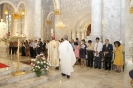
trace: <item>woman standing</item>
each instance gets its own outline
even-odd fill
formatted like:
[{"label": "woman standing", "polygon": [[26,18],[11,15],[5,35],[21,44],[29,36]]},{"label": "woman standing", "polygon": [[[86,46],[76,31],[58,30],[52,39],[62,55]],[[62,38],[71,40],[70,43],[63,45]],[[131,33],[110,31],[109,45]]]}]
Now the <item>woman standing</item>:
[{"label": "woman standing", "polygon": [[75,45],[74,50],[74,51],[76,58],[76,66],[78,64],[79,54],[80,47],[77,42],[74,42],[74,47]]},{"label": "woman standing", "polygon": [[22,54],[20,55],[25,56],[26,56],[25,49],[25,42],[23,40],[22,45]]},{"label": "woman standing", "polygon": [[26,39],[25,48],[26,56],[30,56],[30,47],[28,41]]},{"label": "woman standing", "polygon": [[87,52],[88,62],[87,67],[93,67],[93,63],[94,55],[94,45],[93,45],[91,40],[89,40],[88,43],[87,48]]},{"label": "woman standing", "polygon": [[122,51],[123,53],[123,48],[119,41],[116,41],[115,44],[115,48],[117,49],[114,50],[115,56],[114,63],[113,64],[117,66],[117,68],[116,72],[119,72],[120,74],[121,70],[121,66],[122,67],[124,63],[123,60],[123,56]]},{"label": "woman standing", "polygon": [[80,55],[81,61],[81,65],[84,66],[85,66],[86,53],[86,47],[87,47],[85,43],[85,42],[84,38],[81,42]]}]

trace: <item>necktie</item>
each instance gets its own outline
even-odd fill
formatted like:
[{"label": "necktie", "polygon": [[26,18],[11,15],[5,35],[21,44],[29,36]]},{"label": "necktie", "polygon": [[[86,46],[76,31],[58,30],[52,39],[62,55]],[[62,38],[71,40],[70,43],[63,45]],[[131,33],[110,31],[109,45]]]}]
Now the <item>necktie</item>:
[{"label": "necktie", "polygon": [[97,42],[96,50],[97,52],[98,44]]}]

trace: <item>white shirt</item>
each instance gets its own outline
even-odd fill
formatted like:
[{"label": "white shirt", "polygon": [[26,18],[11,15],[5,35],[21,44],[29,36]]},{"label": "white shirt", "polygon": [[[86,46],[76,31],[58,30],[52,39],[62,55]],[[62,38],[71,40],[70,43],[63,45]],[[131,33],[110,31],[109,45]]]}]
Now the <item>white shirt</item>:
[{"label": "white shirt", "polygon": [[106,47],[108,47],[108,44],[106,44]]},{"label": "white shirt", "polygon": [[[102,52],[103,44],[100,42],[96,43],[95,42],[94,49],[95,52],[98,51],[98,54],[101,50]],[[99,55],[100,54],[96,55],[96,52],[95,55],[96,56],[98,57]]]},{"label": "white shirt", "polygon": [[34,43],[33,47],[34,49],[37,48],[37,43]]}]

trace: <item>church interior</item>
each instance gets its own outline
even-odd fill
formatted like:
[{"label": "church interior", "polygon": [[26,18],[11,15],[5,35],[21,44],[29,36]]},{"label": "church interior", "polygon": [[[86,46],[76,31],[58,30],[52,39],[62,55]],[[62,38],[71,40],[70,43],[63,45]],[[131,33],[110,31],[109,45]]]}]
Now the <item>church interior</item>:
[{"label": "church interior", "polygon": [[[0,60],[0,88],[131,88],[133,87],[130,83],[131,79],[129,75],[129,71],[133,69],[133,36],[133,0],[0,0]],[[61,69],[56,70],[52,67],[47,71],[39,77],[30,69],[33,69],[31,65],[34,55],[31,58],[28,50],[26,55],[22,57],[21,53],[23,46],[21,49],[21,42],[27,40],[37,40],[47,42],[51,41],[51,36],[55,36],[55,40],[61,40],[65,34],[68,36],[68,40],[71,41],[71,40],[76,41],[76,38],[78,38],[80,42],[83,38],[88,45],[88,40],[92,40],[92,43],[96,43],[95,42],[96,37],[99,37],[101,42],[105,45],[105,40],[108,39],[110,44],[112,44],[115,48],[114,42],[119,41],[123,47],[123,57],[124,63],[121,73],[115,73],[115,67],[113,63],[110,71],[104,69],[104,60],[101,61],[103,69],[97,69],[84,66],[76,65],[73,66],[74,70],[72,74],[70,79],[61,76]],[[16,53],[10,50],[11,42],[16,42]],[[112,61],[115,60],[112,56]]]}]

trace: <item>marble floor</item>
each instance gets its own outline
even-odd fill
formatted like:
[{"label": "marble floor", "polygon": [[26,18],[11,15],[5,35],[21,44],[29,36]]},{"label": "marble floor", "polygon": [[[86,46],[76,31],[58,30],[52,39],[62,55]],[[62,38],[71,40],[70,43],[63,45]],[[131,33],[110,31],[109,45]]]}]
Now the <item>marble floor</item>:
[{"label": "marble floor", "polygon": [[[42,84],[38,86],[33,87],[36,88],[133,88],[130,85],[130,80],[131,80],[128,73],[132,68],[133,70],[133,64],[131,60],[132,59],[126,59],[126,62],[125,71],[120,73],[117,73],[113,70],[109,71],[102,69],[97,69],[86,67],[81,68],[81,67],[76,65],[75,67],[74,65],[74,68],[75,72],[73,72],[70,79],[68,79],[65,77],[61,77],[49,82]],[[10,66],[8,69],[12,69],[16,67],[15,59],[11,61],[9,58],[7,59],[0,59],[0,62],[4,63]],[[28,60],[32,58],[24,57],[20,57],[20,60]],[[27,65],[20,63],[21,67],[23,67],[27,66]],[[4,70],[8,70],[6,69],[0,69],[0,73],[1,72]]]},{"label": "marble floor", "polygon": [[52,81],[46,83],[35,87],[33,88],[132,88],[129,83],[131,79],[130,80],[128,72],[133,68],[133,64],[132,64],[131,60],[126,60],[126,64],[125,71],[120,73],[117,73],[112,70],[113,71],[106,71],[102,69],[99,70],[99,69],[90,68],[86,67],[82,68],[79,66],[74,66],[75,72],[73,73],[72,74],[70,79],[68,79],[65,77],[61,77]]},{"label": "marble floor", "polygon": [[[17,58],[15,57],[14,56],[11,60],[10,56],[7,58],[0,58],[0,63],[2,63],[8,65],[10,67],[5,68],[1,68],[0,71],[0,73],[7,70],[16,70],[17,68]],[[20,55],[20,61],[24,61],[29,60],[31,59],[27,57],[21,57]],[[28,65],[24,64],[20,63],[20,68],[31,67]]]}]

